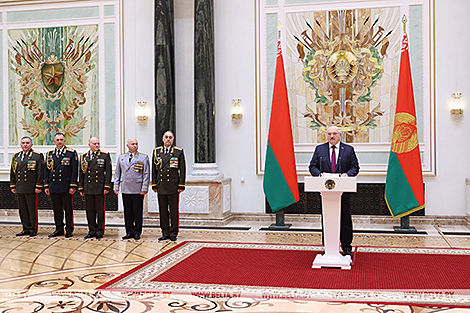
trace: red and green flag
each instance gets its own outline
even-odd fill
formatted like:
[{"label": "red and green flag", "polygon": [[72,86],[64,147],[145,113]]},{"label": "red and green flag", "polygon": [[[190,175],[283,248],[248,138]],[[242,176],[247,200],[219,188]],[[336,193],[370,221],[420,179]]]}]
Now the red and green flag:
[{"label": "red and green flag", "polygon": [[299,197],[293,142],[291,123],[288,98],[283,61],[280,39],[278,41],[276,67],[269,130],[265,164],[265,169],[263,185],[265,195],[270,206],[273,212],[280,210],[298,201]]},{"label": "red and green flag", "polygon": [[392,216],[395,218],[403,217],[423,208],[425,204],[422,170],[418,140],[415,105],[410,64],[407,33],[404,33],[402,46],[395,118],[387,173],[385,191],[385,199]]}]

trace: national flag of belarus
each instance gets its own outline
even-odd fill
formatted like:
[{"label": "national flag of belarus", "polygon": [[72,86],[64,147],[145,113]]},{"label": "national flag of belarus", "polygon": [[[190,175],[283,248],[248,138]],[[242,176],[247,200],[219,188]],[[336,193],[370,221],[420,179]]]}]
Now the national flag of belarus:
[{"label": "national flag of belarus", "polygon": [[391,213],[394,218],[402,217],[412,213],[425,207],[425,203],[422,170],[419,148],[417,129],[415,106],[410,65],[407,34],[405,33],[403,38],[397,96],[397,102],[394,126],[386,180],[385,193],[385,199]]},{"label": "national flag of belarus", "polygon": [[279,38],[278,43],[276,68],[270,121],[268,139],[266,154],[264,179],[263,184],[264,192],[268,202],[273,212],[280,210],[298,201],[299,199],[298,186],[293,144],[293,140],[289,107],[283,60],[281,48],[281,43]]}]

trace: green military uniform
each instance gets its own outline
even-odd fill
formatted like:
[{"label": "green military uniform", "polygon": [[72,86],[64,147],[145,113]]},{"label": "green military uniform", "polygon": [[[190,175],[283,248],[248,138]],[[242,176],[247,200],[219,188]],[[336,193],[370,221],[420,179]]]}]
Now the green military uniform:
[{"label": "green military uniform", "polygon": [[37,195],[34,189],[42,189],[43,185],[44,165],[44,158],[42,153],[31,150],[25,153],[21,151],[15,154],[12,158],[10,176],[10,188],[16,190],[17,200],[18,198],[19,214],[23,227],[23,231],[34,237],[37,233],[38,228]]},{"label": "green military uniform", "polygon": [[162,231],[164,237],[176,237],[178,233],[179,223],[179,194],[178,190],[185,190],[186,169],[184,152],[182,148],[175,146],[169,147],[169,152],[165,154],[163,146],[159,146],[153,150],[152,165],[152,189],[156,189],[158,196],[160,219],[160,224]]},{"label": "green military uniform", "polygon": [[82,155],[80,161],[80,165],[78,191],[85,194],[86,213],[88,224],[90,237],[95,235],[98,239],[102,237],[104,233],[105,223],[105,199],[104,190],[111,191],[112,187],[111,183],[112,169],[111,159],[108,152],[97,150],[94,155],[90,150]]}]

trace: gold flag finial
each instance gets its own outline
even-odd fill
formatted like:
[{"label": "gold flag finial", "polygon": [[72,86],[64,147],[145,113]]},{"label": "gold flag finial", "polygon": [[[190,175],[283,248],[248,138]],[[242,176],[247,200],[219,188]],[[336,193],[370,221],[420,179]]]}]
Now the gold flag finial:
[{"label": "gold flag finial", "polygon": [[403,31],[406,32],[406,28],[407,18],[405,14],[404,14],[402,19],[403,27]]},{"label": "gold flag finial", "polygon": [[278,33],[278,38],[282,37],[281,36],[281,32],[282,26],[280,21],[278,21],[278,27],[277,25]]}]

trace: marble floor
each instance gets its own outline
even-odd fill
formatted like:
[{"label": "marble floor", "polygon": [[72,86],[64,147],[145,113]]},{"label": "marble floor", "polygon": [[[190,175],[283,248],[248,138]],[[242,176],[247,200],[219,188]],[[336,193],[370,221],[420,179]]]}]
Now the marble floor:
[{"label": "marble floor", "polygon": [[[63,237],[51,238],[46,237],[55,229],[49,225],[40,225],[38,237],[15,237],[21,228],[13,216],[0,222],[0,312],[339,312],[440,312],[442,309],[411,306],[377,305],[272,299],[231,298],[224,295],[214,295],[210,297],[201,297],[188,295],[103,292],[94,289],[115,277],[156,255],[165,251],[182,241],[210,241],[321,245],[321,233],[309,230],[320,226],[303,223],[295,223],[291,226],[297,231],[278,231],[264,230],[270,224],[262,222],[234,222],[221,229],[182,228],[177,242],[157,242],[161,232],[155,227],[144,228],[141,240],[122,240],[121,236],[125,234],[124,228],[117,225],[106,229],[105,237],[99,240],[82,238],[87,234],[87,229],[82,226],[76,227],[73,237],[67,239]],[[393,231],[393,225],[383,224],[361,224],[355,225],[354,246],[434,247],[470,248],[470,237],[461,233],[470,233],[470,225],[416,225],[419,234],[373,233],[373,231]],[[448,308],[444,311],[470,313],[470,309]]]}]

